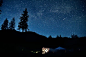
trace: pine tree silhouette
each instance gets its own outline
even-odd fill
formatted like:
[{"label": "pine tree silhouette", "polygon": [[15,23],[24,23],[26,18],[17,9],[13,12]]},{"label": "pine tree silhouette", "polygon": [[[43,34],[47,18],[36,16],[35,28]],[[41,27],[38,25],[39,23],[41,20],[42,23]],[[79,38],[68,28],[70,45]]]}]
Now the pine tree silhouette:
[{"label": "pine tree silhouette", "polygon": [[58,34],[56,38],[59,38]]},{"label": "pine tree silhouette", "polygon": [[[2,6],[3,0],[0,0],[0,8]],[[1,9],[0,11],[1,12]],[[1,14],[2,13],[0,13],[0,14]]]},{"label": "pine tree silhouette", "polygon": [[73,34],[73,35],[70,36],[73,38],[78,38],[78,36]]},{"label": "pine tree silhouette", "polygon": [[58,34],[56,38],[60,39],[61,37],[62,39],[61,34],[59,37]]},{"label": "pine tree silhouette", "polygon": [[61,39],[61,34],[60,37]]},{"label": "pine tree silhouette", "polygon": [[51,35],[47,38],[52,38]]},{"label": "pine tree silhouette", "polygon": [[1,30],[7,30],[8,28],[8,22],[7,17],[6,19],[2,25]]},{"label": "pine tree silhouette", "polygon": [[18,26],[18,30],[22,29],[22,32],[24,32],[24,29],[26,33],[28,29],[28,24],[27,23],[29,15],[28,16],[27,7],[24,12],[23,10],[24,15],[23,13],[21,18],[20,16],[20,21]]},{"label": "pine tree silhouette", "polygon": [[13,18],[11,22],[9,24],[9,28],[10,30],[14,30],[15,28],[15,18]]}]

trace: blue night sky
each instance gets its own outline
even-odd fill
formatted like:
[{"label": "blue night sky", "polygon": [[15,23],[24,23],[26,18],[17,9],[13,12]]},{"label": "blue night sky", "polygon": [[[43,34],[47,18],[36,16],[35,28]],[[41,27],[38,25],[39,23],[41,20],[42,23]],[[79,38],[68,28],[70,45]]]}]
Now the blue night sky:
[{"label": "blue night sky", "polygon": [[79,36],[79,37],[86,36],[86,0],[3,0],[2,8],[1,6],[0,8],[2,11],[0,15],[0,27],[1,25],[4,21],[6,18],[10,21],[9,22],[11,21],[13,17],[15,17],[16,25],[15,29],[17,30],[18,22],[19,24],[20,19],[19,19],[21,15],[25,9],[26,7],[27,9],[29,17],[28,20],[29,20],[28,23],[29,26],[28,27],[30,30],[31,31],[35,32],[41,35],[43,35],[47,37],[50,35],[53,37],[57,37],[56,36],[61,34],[62,37],[69,37],[72,35],[70,34],[75,34]]}]

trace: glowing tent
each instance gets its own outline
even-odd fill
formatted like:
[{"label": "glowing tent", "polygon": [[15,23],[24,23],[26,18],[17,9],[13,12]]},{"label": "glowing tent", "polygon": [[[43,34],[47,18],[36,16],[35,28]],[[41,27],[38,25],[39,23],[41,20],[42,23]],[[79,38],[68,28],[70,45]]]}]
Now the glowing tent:
[{"label": "glowing tent", "polygon": [[65,48],[59,47],[54,50],[67,50]]}]

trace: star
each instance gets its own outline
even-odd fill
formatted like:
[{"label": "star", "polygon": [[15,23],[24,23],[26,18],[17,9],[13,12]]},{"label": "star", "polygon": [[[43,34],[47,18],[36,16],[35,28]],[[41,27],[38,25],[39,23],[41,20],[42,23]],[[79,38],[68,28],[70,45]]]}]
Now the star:
[{"label": "star", "polygon": [[[16,26],[15,27],[17,31],[19,21],[20,21],[19,19],[22,15],[24,10],[25,10],[26,7],[28,12],[29,17],[28,20],[29,20],[28,23],[29,26],[27,27],[32,31],[38,33],[47,37],[49,37],[51,35],[52,37],[56,37],[56,36],[61,34],[64,37],[70,36],[71,38],[71,34],[74,34],[71,32],[75,32],[78,36],[86,36],[85,31],[86,33],[86,20],[85,22],[86,16],[86,2],[85,4],[84,0],[78,0],[80,1],[72,0],[28,0],[30,1],[26,0],[11,0],[13,1],[9,0],[3,0],[3,4],[0,8],[2,11],[0,15],[0,25],[2,25],[2,24],[6,18],[7,18],[10,22],[12,18],[15,17]],[[77,31],[76,29],[77,27]]]}]

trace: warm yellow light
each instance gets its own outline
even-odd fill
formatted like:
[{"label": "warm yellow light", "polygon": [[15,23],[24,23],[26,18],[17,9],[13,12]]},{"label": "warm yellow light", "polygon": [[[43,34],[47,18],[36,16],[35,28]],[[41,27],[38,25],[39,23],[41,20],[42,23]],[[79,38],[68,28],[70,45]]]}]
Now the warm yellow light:
[{"label": "warm yellow light", "polygon": [[42,54],[45,54],[45,52],[42,52]]},{"label": "warm yellow light", "polygon": [[45,52],[48,52],[48,49],[46,49]]},{"label": "warm yellow light", "polygon": [[50,49],[48,48],[44,48],[43,46],[42,50],[42,54],[48,53]]},{"label": "warm yellow light", "polygon": [[38,53],[37,51],[36,53]]}]

